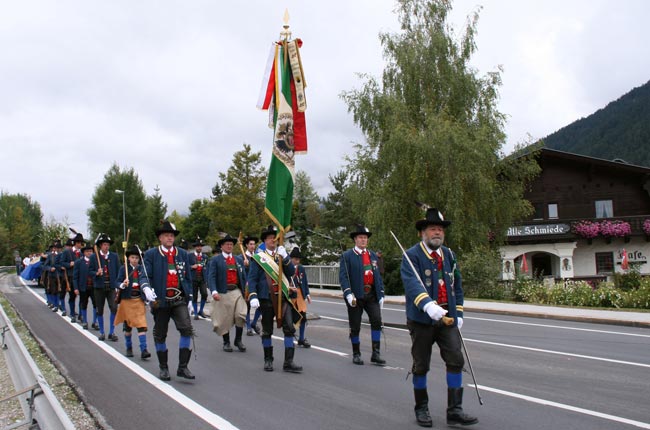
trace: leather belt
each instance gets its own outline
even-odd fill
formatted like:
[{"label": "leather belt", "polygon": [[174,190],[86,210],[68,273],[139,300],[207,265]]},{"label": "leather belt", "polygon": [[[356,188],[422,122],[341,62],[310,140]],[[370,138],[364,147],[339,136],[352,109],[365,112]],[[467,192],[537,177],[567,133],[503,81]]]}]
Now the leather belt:
[{"label": "leather belt", "polygon": [[230,291],[237,289],[239,287],[235,284],[227,284],[227,290]]}]

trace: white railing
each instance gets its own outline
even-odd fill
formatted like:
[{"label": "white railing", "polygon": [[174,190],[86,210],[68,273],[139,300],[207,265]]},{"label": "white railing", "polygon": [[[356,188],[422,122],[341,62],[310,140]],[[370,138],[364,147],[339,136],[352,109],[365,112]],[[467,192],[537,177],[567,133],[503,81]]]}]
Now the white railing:
[{"label": "white railing", "polygon": [[5,429],[12,429],[27,424],[31,425],[37,422],[39,429],[53,429],[74,430],[75,426],[67,415],[20,338],[13,325],[0,304],[0,325],[2,333],[2,347],[13,384],[16,390],[14,394],[0,400],[4,401],[18,397],[26,419],[19,423],[15,423]]},{"label": "white railing", "polygon": [[310,288],[313,286],[320,288],[340,288],[339,277],[339,266],[304,266]]}]

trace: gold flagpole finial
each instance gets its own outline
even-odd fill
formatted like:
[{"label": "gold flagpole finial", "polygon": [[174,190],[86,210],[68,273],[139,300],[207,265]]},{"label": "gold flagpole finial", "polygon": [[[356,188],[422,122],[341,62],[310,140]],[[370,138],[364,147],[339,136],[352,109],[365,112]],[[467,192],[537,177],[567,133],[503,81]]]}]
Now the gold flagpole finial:
[{"label": "gold flagpole finial", "polygon": [[285,9],[284,15],[283,18],[284,26],[283,24],[283,29],[280,33],[280,35],[281,39],[286,40],[290,39],[291,35],[291,31],[289,31],[289,21],[290,17],[289,14],[288,9]]}]

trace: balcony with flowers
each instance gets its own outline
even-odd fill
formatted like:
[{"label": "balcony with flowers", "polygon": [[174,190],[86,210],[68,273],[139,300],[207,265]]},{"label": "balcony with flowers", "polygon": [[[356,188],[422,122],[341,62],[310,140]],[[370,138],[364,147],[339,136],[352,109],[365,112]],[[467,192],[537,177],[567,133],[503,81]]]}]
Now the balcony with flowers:
[{"label": "balcony with flowers", "polygon": [[[572,223],[572,232],[578,236],[588,239],[589,241],[599,236],[606,238],[607,242],[611,243],[612,238],[624,238],[626,242],[629,241],[629,238],[632,233],[632,228],[629,222],[621,220],[613,220],[608,219],[601,221],[582,220]],[[650,222],[648,226],[650,229]]]}]

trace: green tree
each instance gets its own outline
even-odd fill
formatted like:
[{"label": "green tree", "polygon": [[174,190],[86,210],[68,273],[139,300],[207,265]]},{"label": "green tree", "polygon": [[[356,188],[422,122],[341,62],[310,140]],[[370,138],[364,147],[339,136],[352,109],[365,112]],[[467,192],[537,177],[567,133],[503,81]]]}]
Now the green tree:
[{"label": "green tree", "polygon": [[42,232],[41,231],[40,241],[44,250],[48,248],[55,240],[61,240],[62,244],[65,244],[66,239],[70,236],[70,232],[68,228],[69,222],[66,217],[61,221],[57,221],[54,217],[50,217],[43,225]]},{"label": "green tree", "polygon": [[263,198],[266,182],[266,169],[261,166],[261,152],[253,152],[249,144],[244,144],[242,150],[237,152],[233,156],[232,164],[225,173],[219,173],[219,181],[214,189],[221,190],[222,195],[216,195],[214,201],[208,203],[205,208],[205,214],[211,223],[207,239],[211,244],[219,239],[219,232],[226,232],[232,235],[236,235],[241,231],[245,234],[253,234],[259,232],[263,226],[269,222],[264,212],[264,202]]},{"label": "green tree", "polygon": [[189,213],[184,223],[184,228],[183,235],[192,241],[196,239],[197,236],[205,239],[208,235],[210,231],[210,225],[211,227],[210,219],[207,213],[207,208],[210,202],[208,199],[197,199],[192,201],[189,207]]},{"label": "green tree", "polygon": [[146,211],[145,224],[143,232],[145,241],[150,244],[157,243],[157,238],[155,234],[155,231],[160,222],[166,218],[167,210],[167,204],[163,201],[158,185],[154,189],[154,194],[146,197]]},{"label": "green tree", "polygon": [[294,199],[292,211],[292,229],[296,232],[298,245],[300,246],[303,264],[311,264],[312,260],[311,242],[307,238],[309,232],[315,228],[319,224],[320,212],[320,207],[319,197],[314,189],[309,176],[305,171],[300,170],[296,172],[294,182]]},{"label": "green tree", "polygon": [[[415,199],[440,209],[454,224],[447,230],[447,242],[460,253],[488,245],[489,232],[503,233],[512,222],[529,212],[531,206],[521,198],[526,181],[537,171],[531,158],[501,160],[504,141],[504,115],[497,110],[498,88],[501,83],[500,69],[480,77],[470,65],[470,60],[476,49],[474,37],[477,30],[478,12],[471,16],[457,41],[447,20],[452,4],[447,0],[400,0],[397,8],[402,31],[397,34],[381,33],[380,38],[387,64],[380,81],[366,75],[362,88],[341,94],[355,120],[363,131],[367,144],[357,146],[357,151],[350,160],[348,170],[358,173],[350,193],[354,211],[365,216],[367,225],[376,233],[373,237],[374,247],[392,251],[393,256],[400,255],[388,231],[392,230],[408,245],[416,239],[413,221],[423,217],[424,212],[413,203]],[[514,166],[522,170],[516,173]]]},{"label": "green tree", "polygon": [[5,243],[9,250],[19,252],[21,255],[39,250],[43,245],[38,241],[43,227],[43,215],[39,204],[31,201],[29,196],[21,194],[8,194],[0,191],[0,226],[4,227],[8,235],[8,239]]},{"label": "green tree", "polygon": [[[123,197],[125,204],[126,228],[130,230],[130,243],[146,243],[149,236],[146,227],[148,207],[147,197],[142,184],[137,174],[133,168],[122,170],[114,163],[104,176],[103,182],[97,186],[92,198],[92,206],[87,212],[89,219],[90,240],[94,240],[97,234],[101,232],[108,234],[114,241],[114,250],[123,252],[121,244],[124,239],[123,211]],[[115,190],[124,190],[124,195],[119,194]]]}]

